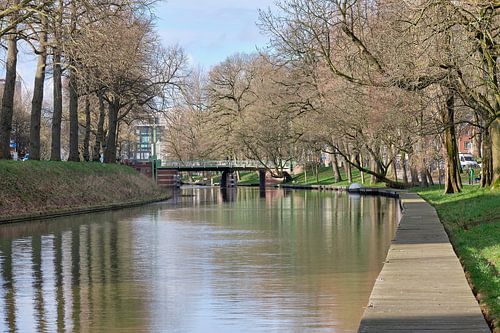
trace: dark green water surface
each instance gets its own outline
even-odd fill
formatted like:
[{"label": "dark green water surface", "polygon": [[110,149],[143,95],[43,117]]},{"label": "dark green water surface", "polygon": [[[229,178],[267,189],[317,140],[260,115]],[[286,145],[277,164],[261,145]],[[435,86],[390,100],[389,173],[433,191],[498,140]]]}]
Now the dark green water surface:
[{"label": "dark green water surface", "polygon": [[130,209],[0,226],[0,332],[305,332],[355,332],[377,276],[380,271],[399,218],[398,202],[391,198],[350,196],[346,194],[328,192],[268,190],[264,198],[257,189],[243,188],[222,193],[218,188],[187,188],[175,200]]}]

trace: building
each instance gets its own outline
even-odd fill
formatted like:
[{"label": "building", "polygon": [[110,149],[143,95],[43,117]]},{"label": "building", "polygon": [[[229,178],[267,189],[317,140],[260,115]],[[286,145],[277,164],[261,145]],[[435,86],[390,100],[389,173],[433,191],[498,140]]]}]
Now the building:
[{"label": "building", "polygon": [[165,159],[163,146],[162,142],[162,138],[164,126],[160,118],[156,117],[153,125],[143,122],[136,124],[133,128],[133,134],[131,138],[127,143],[126,147],[124,147],[122,157],[124,159],[135,161],[148,161],[154,158],[156,154],[156,159],[163,160]]},{"label": "building", "polygon": [[480,152],[476,150],[479,150],[475,146],[474,142],[475,140],[474,136],[479,134],[474,133],[473,126],[467,125],[458,129],[457,138],[457,142],[459,153],[471,154],[476,157],[480,157]]}]

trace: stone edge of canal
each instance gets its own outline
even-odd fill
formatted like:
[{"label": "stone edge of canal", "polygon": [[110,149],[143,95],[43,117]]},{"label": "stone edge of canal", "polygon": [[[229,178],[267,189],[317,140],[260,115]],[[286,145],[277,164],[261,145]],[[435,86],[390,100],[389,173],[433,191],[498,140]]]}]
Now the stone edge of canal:
[{"label": "stone edge of canal", "polygon": [[135,207],[153,203],[165,201],[171,199],[172,195],[170,193],[158,198],[152,198],[144,200],[139,200],[127,202],[95,206],[87,207],[80,207],[72,209],[52,211],[48,212],[30,214],[8,217],[0,217],[0,225],[21,222],[51,219],[60,217],[78,215],[123,209]]}]

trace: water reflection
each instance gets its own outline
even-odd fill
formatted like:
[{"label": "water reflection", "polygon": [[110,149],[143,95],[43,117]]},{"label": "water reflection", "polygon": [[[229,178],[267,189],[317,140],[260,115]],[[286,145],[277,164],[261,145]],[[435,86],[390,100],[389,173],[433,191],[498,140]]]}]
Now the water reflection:
[{"label": "water reflection", "polygon": [[350,197],[344,194],[300,191],[268,190],[264,196],[256,189],[232,189],[225,194],[216,188],[189,188],[180,193],[172,202],[118,211],[44,221],[0,226],[0,331],[138,332],[143,331],[195,332],[310,331],[346,332],[355,331],[394,232],[399,210],[395,200],[376,197]]}]

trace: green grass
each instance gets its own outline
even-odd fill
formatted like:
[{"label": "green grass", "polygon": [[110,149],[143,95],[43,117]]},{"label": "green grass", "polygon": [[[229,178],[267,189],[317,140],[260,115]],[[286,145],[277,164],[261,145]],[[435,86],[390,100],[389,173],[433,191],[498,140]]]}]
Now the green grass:
[{"label": "green grass", "polygon": [[259,176],[258,172],[240,172],[240,180],[238,183],[238,184],[249,185],[254,185],[259,184]]},{"label": "green grass", "polygon": [[[318,176],[317,178],[314,170],[307,170],[307,179],[305,173],[303,172],[293,176],[292,184],[322,185],[326,185],[347,186],[351,184],[347,181],[347,177],[343,170],[340,171],[341,175],[342,181],[336,183],[333,175],[333,171],[331,167],[319,167],[318,170]],[[361,178],[360,170],[352,169],[353,182],[362,183]],[[370,175],[365,174],[365,185],[376,186],[385,186],[384,183],[371,184],[370,182],[371,178]]]},{"label": "green grass", "polygon": [[[331,167],[320,167],[318,170],[318,176],[317,178],[314,169],[307,170],[307,175],[303,172],[293,175],[291,184],[302,185],[325,185],[346,186],[350,185],[345,174],[341,168],[341,173],[342,181],[336,183],[333,175],[333,171]],[[259,184],[259,177],[257,172],[240,172],[240,180],[239,184],[250,185]],[[361,183],[361,176],[358,170],[352,169],[353,178],[353,182]],[[369,175],[365,175],[365,185],[374,186],[385,186],[384,183],[371,184],[370,181],[371,177]]]},{"label": "green grass", "polygon": [[0,218],[15,217],[21,215],[37,214],[67,210],[119,204],[130,202],[153,200],[165,196],[165,192],[159,188],[150,180],[141,175],[132,168],[121,165],[113,165],[91,162],[82,162],[24,161],[0,161]]},{"label": "green grass", "polygon": [[496,190],[481,189],[477,186],[465,186],[461,193],[444,195],[442,187],[435,186],[428,189],[415,189],[419,194],[436,208],[437,212],[449,235],[452,243],[466,271],[474,290],[487,317],[498,330],[500,327],[500,276],[499,272],[500,264],[500,191]]}]

